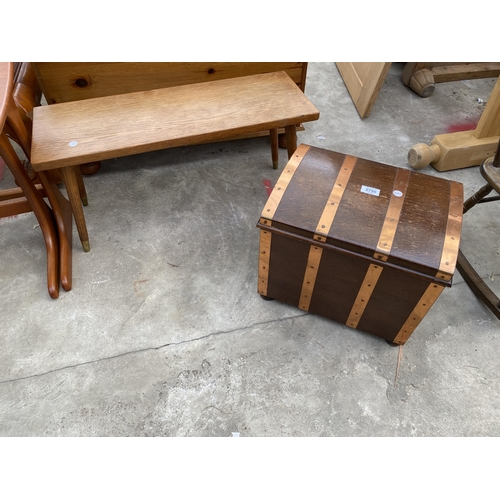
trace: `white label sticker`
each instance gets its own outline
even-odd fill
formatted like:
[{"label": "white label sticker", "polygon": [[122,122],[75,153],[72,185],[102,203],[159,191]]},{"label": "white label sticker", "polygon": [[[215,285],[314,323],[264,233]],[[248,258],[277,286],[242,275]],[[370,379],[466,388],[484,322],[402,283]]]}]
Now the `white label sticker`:
[{"label": "white label sticker", "polygon": [[404,194],[400,191],[398,190],[394,190],[396,191],[393,191],[393,195],[397,197],[402,197],[403,195]]},{"label": "white label sticker", "polygon": [[379,189],[363,185],[360,190],[362,193],[369,194],[374,196],[378,196],[380,195],[380,191]]}]

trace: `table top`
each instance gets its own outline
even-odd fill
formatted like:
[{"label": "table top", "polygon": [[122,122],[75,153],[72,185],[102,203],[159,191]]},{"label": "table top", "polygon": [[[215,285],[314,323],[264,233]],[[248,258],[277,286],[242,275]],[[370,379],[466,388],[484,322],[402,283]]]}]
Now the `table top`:
[{"label": "table top", "polygon": [[32,151],[31,161],[35,170],[45,170],[156,150],[226,139],[231,136],[273,129],[318,119],[320,113],[285,72],[276,72],[173,87],[42,106],[34,108]]},{"label": "table top", "polygon": [[3,128],[7,114],[9,103],[9,97],[11,96],[13,87],[13,74],[14,68],[13,63],[7,62],[0,62],[0,130]]}]

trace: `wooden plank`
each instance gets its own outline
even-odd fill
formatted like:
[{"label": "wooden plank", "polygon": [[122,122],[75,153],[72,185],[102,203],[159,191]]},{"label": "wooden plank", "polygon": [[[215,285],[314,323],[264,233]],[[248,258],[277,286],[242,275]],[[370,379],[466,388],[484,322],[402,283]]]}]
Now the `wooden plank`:
[{"label": "wooden plank", "polygon": [[464,80],[487,78],[494,78],[500,76],[500,63],[468,63],[456,64],[449,63],[433,67],[431,71],[432,71],[436,83]]},{"label": "wooden plank", "polygon": [[494,62],[478,62],[474,63],[468,62],[407,62],[403,70],[401,78],[405,85],[409,85],[411,79],[414,74],[423,69],[429,70],[433,75],[435,83],[463,80],[496,77],[500,76],[500,63]]},{"label": "wooden plank", "polygon": [[49,104],[134,92],[205,82],[269,72],[285,71],[300,88],[304,92],[307,67],[307,63],[291,62],[172,62],[153,63],[143,62],[138,63],[128,62],[38,62],[33,64],[40,85]]},{"label": "wooden plank", "polygon": [[183,146],[218,139],[222,140],[230,136],[290,126],[300,122],[311,121],[319,118],[319,112],[285,72],[276,72],[134,93],[117,95],[38,107],[34,109],[33,140],[31,162],[36,171],[63,167],[172,147]]},{"label": "wooden plank", "polygon": [[485,78],[494,78],[500,76],[500,63],[496,62],[407,62],[403,70],[401,78],[404,84],[411,87],[418,94],[423,97],[429,97],[434,92],[435,84],[445,82]]},{"label": "wooden plank", "polygon": [[365,118],[370,114],[379,92],[384,82],[390,67],[391,63],[381,62],[337,62],[336,65],[342,77],[350,95],[361,118]]}]

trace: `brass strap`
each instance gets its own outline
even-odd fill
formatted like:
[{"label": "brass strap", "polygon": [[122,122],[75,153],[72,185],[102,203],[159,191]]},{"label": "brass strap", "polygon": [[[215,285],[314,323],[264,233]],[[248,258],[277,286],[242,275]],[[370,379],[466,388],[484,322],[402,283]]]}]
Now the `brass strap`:
[{"label": "brass strap", "polygon": [[259,259],[258,282],[258,293],[262,295],[267,296],[268,281],[269,273],[270,250],[271,248],[271,232],[266,230],[261,230],[260,233]]},{"label": "brass strap", "polygon": [[[398,169],[394,183],[385,218],[381,231],[374,257],[384,262],[388,259],[393,243],[402,209],[411,171],[403,169]],[[362,316],[384,267],[371,264],[361,285],[347,321],[345,325],[356,328]]]},{"label": "brass strap", "polygon": [[401,213],[410,176],[410,171],[405,169],[398,168],[385,219],[374,256],[378,259],[386,262],[391,250]]},{"label": "brass strap", "polygon": [[[347,155],[340,169],[331,192],[324,208],[317,227],[317,230],[313,237],[315,241],[326,242],[327,236],[330,230],[340,202],[345,190],[357,158],[352,156]],[[323,250],[315,245],[311,245],[303,281],[298,308],[308,311],[314,288]]]},{"label": "brass strap", "polygon": [[309,150],[310,146],[301,144],[297,149],[288,162],[276,183],[276,184],[262,212],[261,217],[270,220],[272,219],[285,192],[294,174],[306,153]]},{"label": "brass strap", "polygon": [[353,306],[350,312],[346,325],[351,327],[356,328],[370,299],[371,295],[382,272],[383,268],[382,266],[371,264],[366,274],[362,284],[359,290]]},{"label": "brass strap", "polygon": [[342,166],[338,174],[332,190],[319,221],[314,239],[318,241],[326,242],[329,233],[343,195],[357,159],[355,156],[346,155]]},{"label": "brass strap", "polygon": [[451,182],[450,193],[450,200],[447,224],[441,259],[438,272],[436,277],[450,281],[453,275],[458,255],[462,223],[463,203],[463,187],[461,183]]},{"label": "brass strap", "polygon": [[319,267],[323,249],[317,246],[311,245],[303,281],[298,308],[308,311]]},{"label": "brass strap", "polygon": [[426,290],[410,315],[392,342],[401,345],[405,343],[442,292],[444,290],[444,286],[436,284],[430,284]]},{"label": "brass strap", "polygon": [[[290,159],[279,178],[261,214],[260,223],[268,226],[272,226],[272,219],[294,174],[310,146],[301,144]],[[260,232],[259,259],[258,282],[258,293],[267,297],[268,282],[269,278],[269,267],[272,235],[270,231],[262,230]]]}]

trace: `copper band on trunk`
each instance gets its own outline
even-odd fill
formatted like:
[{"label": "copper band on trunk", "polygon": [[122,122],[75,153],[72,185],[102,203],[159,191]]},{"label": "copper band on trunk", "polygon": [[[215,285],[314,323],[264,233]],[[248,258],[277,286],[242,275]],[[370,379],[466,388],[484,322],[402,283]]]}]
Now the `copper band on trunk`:
[{"label": "copper band on trunk", "polygon": [[[384,222],[381,231],[374,257],[384,262],[388,259],[393,243],[399,221],[410,176],[410,170],[398,169],[396,175]],[[361,285],[347,321],[345,325],[356,328],[362,316],[384,267],[371,264]]]},{"label": "copper band on trunk", "polygon": [[[312,237],[317,241],[326,242],[327,236],[330,230],[340,202],[345,190],[357,158],[352,156],[347,155],[340,169],[319,221],[315,235]],[[322,255],[322,248],[311,245],[303,281],[298,307],[303,310],[309,310],[309,308]]]},{"label": "copper band on trunk", "polygon": [[346,325],[351,327],[356,328],[362,316],[366,306],[369,300],[383,269],[382,266],[371,264],[369,267],[349,315]]},{"label": "copper band on trunk", "polygon": [[431,283],[426,290],[405,323],[392,342],[401,345],[405,343],[424,317],[444,289],[442,285],[433,284]]},{"label": "copper band on trunk", "polygon": [[[290,159],[279,178],[262,212],[259,222],[268,227],[272,226],[272,219],[283,196],[294,174],[310,146],[301,144]],[[271,232],[261,229],[260,233],[259,256],[258,283],[258,293],[267,297],[267,293],[269,274],[269,266],[272,236]]]},{"label": "copper band on trunk", "polygon": [[269,271],[270,251],[271,247],[271,232],[266,230],[261,230],[260,233],[259,259],[258,280],[258,293],[262,295],[267,296],[267,292]]},{"label": "copper band on trunk", "polygon": [[311,146],[301,144],[290,159],[279,178],[262,212],[261,217],[267,219],[272,219],[284,194],[284,193],[300,163]]},{"label": "copper band on trunk", "polygon": [[401,213],[410,176],[410,171],[405,169],[398,169],[385,218],[374,257],[382,261],[386,262],[391,250]]},{"label": "copper band on trunk", "polygon": [[314,238],[315,240],[325,242],[327,238],[340,203],[342,197],[344,193],[351,174],[357,159],[355,156],[346,155],[342,166],[338,174],[333,188],[320,218]]},{"label": "copper band on trunk", "polygon": [[309,310],[310,303],[316,279],[321,259],[323,248],[314,245],[311,245],[303,281],[302,289],[298,307],[303,310]]},{"label": "copper band on trunk", "polygon": [[452,181],[450,191],[450,200],[447,224],[440,265],[436,277],[441,279],[450,280],[454,273],[459,249],[460,237],[462,224],[463,206],[463,185]]}]

